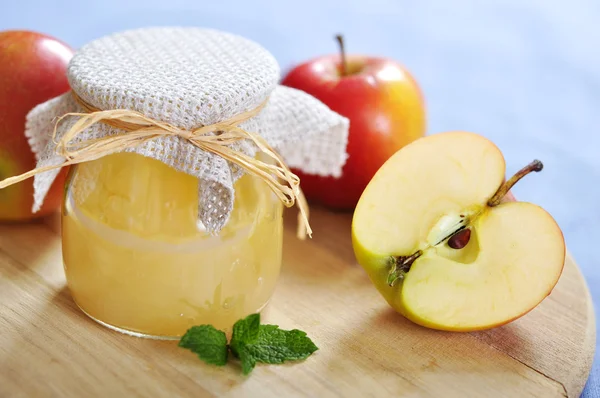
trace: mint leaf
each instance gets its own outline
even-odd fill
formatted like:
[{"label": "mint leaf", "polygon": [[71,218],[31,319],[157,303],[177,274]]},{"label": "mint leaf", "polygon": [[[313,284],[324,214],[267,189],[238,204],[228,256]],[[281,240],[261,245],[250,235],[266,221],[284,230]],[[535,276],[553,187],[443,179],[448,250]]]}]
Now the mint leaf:
[{"label": "mint leaf", "polygon": [[280,329],[275,325],[261,325],[259,331],[258,338],[252,343],[246,344],[245,348],[246,354],[248,354],[258,362],[272,364],[280,364],[286,361],[303,360],[319,349],[307,335],[305,332],[296,329],[287,331]]},{"label": "mint leaf", "polygon": [[272,364],[280,364],[286,361],[301,360],[306,358],[319,348],[307,337],[306,333],[296,329],[288,331],[280,329],[275,325],[260,325],[260,314],[254,314],[237,322],[234,326],[230,347],[234,355],[240,359],[243,373],[247,375],[253,370],[257,362]]},{"label": "mint leaf", "polygon": [[230,346],[234,355],[241,359],[240,354],[246,344],[255,341],[258,337],[260,322],[260,314],[252,314],[238,321],[234,324]]},{"label": "mint leaf", "polygon": [[242,367],[242,371],[244,375],[248,375],[254,368],[256,364],[256,360],[249,354],[244,350],[241,351],[240,359]]},{"label": "mint leaf", "polygon": [[200,359],[209,364],[223,366],[227,363],[228,349],[226,336],[224,332],[216,329],[210,325],[201,325],[190,328],[181,339],[178,345],[180,347],[188,349],[197,354]]}]

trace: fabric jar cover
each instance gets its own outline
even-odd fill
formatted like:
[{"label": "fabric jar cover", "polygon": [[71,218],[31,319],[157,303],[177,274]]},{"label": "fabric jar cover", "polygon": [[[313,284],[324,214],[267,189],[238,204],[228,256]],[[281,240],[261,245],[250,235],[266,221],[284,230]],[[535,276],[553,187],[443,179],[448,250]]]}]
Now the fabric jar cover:
[{"label": "fabric jar cover", "polygon": [[[244,130],[258,134],[283,157],[288,166],[310,174],[338,177],[347,158],[346,151],[349,121],[313,97],[301,91],[278,85],[280,71],[276,60],[266,49],[243,37],[211,29],[170,27],[158,27],[132,30],[110,35],[91,42],[77,51],[68,66],[68,77],[71,88],[82,99],[100,110],[125,109],[139,112],[153,119],[184,129],[191,129],[216,123],[253,109],[268,101],[259,114],[239,125]],[[156,159],[180,171],[199,178],[198,222],[211,233],[218,233],[228,220],[234,201],[234,182],[245,173],[240,167],[218,156],[198,148],[179,136],[163,136],[126,150]],[[61,164],[65,159],[56,154],[56,141],[76,122],[76,117],[70,115],[58,124],[55,140],[51,140],[57,117],[82,110],[71,94],[67,93],[37,106],[27,116],[26,135],[40,167]],[[60,169],[34,175],[34,211],[38,211]],[[97,123],[87,129],[79,139],[90,139],[124,133],[107,124]],[[247,139],[230,145],[250,156],[255,156],[258,148]]]}]

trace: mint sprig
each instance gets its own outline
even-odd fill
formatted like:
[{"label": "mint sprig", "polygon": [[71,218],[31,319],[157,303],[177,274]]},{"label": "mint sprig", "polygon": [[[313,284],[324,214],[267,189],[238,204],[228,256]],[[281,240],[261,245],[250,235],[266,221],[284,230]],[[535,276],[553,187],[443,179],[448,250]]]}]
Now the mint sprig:
[{"label": "mint sprig", "polygon": [[[275,325],[260,325],[260,314],[253,314],[235,323],[230,344],[227,346],[225,334],[208,325],[196,326],[188,330],[181,340],[179,346],[193,351],[205,362],[217,365],[224,365],[227,361],[227,348],[231,350],[234,356],[240,360],[243,374],[247,375],[252,371],[257,363],[276,364],[281,364],[287,361],[295,361],[305,359],[319,349],[304,332],[296,329],[292,330],[283,330]],[[216,332],[223,333],[218,338]],[[223,356],[223,346],[225,351]]]}]

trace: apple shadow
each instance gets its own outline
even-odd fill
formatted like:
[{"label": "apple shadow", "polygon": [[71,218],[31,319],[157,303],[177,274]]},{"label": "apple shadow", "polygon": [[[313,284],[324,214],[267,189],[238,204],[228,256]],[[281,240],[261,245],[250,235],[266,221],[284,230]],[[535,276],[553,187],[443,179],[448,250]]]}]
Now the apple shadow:
[{"label": "apple shadow", "polygon": [[[313,232],[312,238],[307,237],[305,241],[324,249],[335,253],[338,258],[349,265],[355,265],[356,261],[352,247],[351,232],[352,214],[347,212],[333,212],[321,207],[316,206],[311,208],[309,221]],[[284,222],[288,235],[292,235],[296,238],[296,232],[298,224],[297,217],[297,213],[293,211],[286,211],[284,215]]]},{"label": "apple shadow", "polygon": [[351,236],[351,226],[352,214],[345,212],[331,212],[323,208],[317,206],[311,207],[310,222],[314,237],[303,240],[298,239],[296,232],[298,224],[297,213],[293,211],[286,211],[284,215],[284,226],[285,230],[284,239],[282,275],[308,281],[309,277],[311,283],[329,283],[333,279],[343,278],[347,272],[355,272],[362,269],[356,260],[353,250]]},{"label": "apple shadow", "polygon": [[527,314],[522,318],[507,324],[492,329],[474,332],[469,333],[474,337],[488,345],[502,352],[511,357],[516,358],[525,353],[531,357],[535,357],[535,354],[538,349],[532,340],[530,334],[519,324],[526,320]]},{"label": "apple shadow", "polygon": [[47,225],[51,229],[58,234],[60,233],[60,219],[61,215],[60,211],[58,211],[42,216],[33,218],[28,220],[4,220],[0,221],[0,228],[5,226],[8,227],[15,227],[38,226]]},{"label": "apple shadow", "polygon": [[41,223],[45,224],[48,228],[49,229],[56,234],[56,235],[61,236],[61,220],[62,216],[60,211],[58,211],[54,213],[46,216],[39,220]]},{"label": "apple shadow", "polygon": [[[511,342],[517,342],[513,350],[527,349],[528,343],[518,325],[507,325],[494,329],[496,333],[484,332],[447,332],[425,328],[410,321],[382,302],[380,307],[369,310],[359,325],[349,326],[341,332],[336,344],[326,348],[333,351],[327,354],[328,360],[321,376],[330,380],[339,380],[342,373],[363,390],[393,394],[402,391],[405,395],[434,396],[440,393],[440,383],[448,382],[448,395],[452,395],[452,384],[457,386],[455,392],[465,391],[467,384],[477,384],[481,389],[473,394],[482,394],[481,388],[485,387],[489,391],[494,390],[503,395],[502,389],[506,388],[505,394],[510,394],[515,389],[500,380],[509,372],[513,372],[514,359],[502,349],[502,339],[510,338]],[[505,360],[496,360],[496,355],[503,356]]]}]

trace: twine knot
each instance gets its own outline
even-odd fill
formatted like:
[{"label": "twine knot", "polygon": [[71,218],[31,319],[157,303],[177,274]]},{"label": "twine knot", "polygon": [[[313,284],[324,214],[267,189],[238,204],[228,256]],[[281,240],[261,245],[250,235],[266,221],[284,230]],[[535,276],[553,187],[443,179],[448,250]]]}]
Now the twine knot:
[{"label": "twine knot", "polygon": [[[0,189],[24,180],[42,172],[92,160],[139,145],[159,137],[168,135],[180,137],[198,148],[217,155],[237,165],[248,173],[258,177],[265,182],[287,208],[297,204],[300,210],[299,214],[298,237],[302,239],[307,235],[313,236],[308,220],[308,205],[300,189],[300,179],[286,165],[281,157],[260,135],[243,130],[239,124],[259,114],[266,104],[268,99],[254,109],[242,113],[223,121],[191,130],[181,129],[168,123],[154,120],[138,112],[124,109],[110,110],[100,110],[85,101],[72,91],[73,98],[87,112],[79,113],[68,113],[58,118],[55,125],[52,138],[56,144],[56,153],[65,159],[62,164],[37,168],[18,176],[10,177],[0,182]],[[274,164],[262,161],[231,148],[231,144],[248,138],[266,155],[273,160]],[[124,133],[89,139],[77,139],[88,128],[97,123],[103,123],[124,131]],[[60,122],[70,116],[79,118],[57,141],[57,129]]]}]

